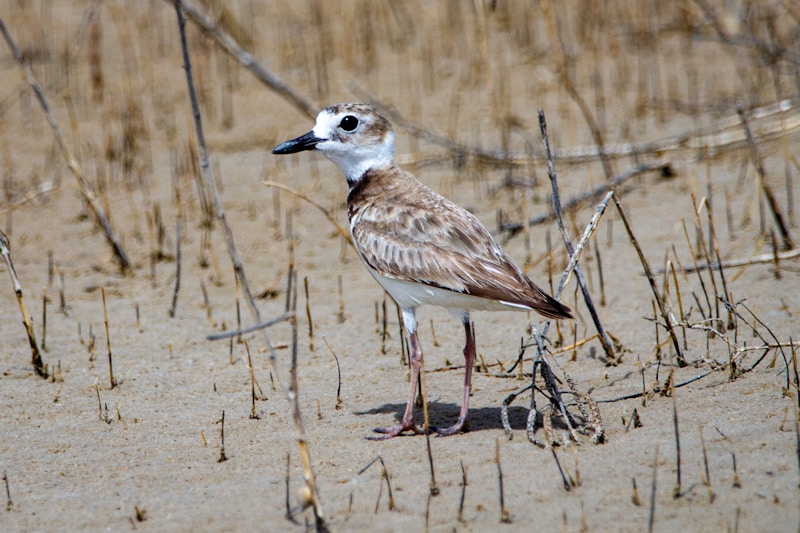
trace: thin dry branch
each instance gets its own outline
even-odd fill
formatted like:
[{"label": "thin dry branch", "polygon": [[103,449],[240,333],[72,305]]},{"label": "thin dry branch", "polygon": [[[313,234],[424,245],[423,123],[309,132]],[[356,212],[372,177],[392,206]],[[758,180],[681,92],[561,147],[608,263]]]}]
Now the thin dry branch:
[{"label": "thin dry branch", "polygon": [[[800,55],[791,47],[785,46],[773,38],[766,41],[759,38],[759,33],[745,20],[737,20],[735,24],[730,24],[729,20],[720,16],[711,6],[703,0],[694,0],[694,4],[700,7],[719,40],[727,46],[723,48],[738,56],[741,48],[747,49],[742,53],[750,57],[759,57],[763,66],[775,67],[782,61],[796,65],[800,64]],[[785,2],[784,7],[791,13],[790,2]],[[735,33],[730,32],[729,28],[736,27],[739,31]]]},{"label": "thin dry branch", "polygon": [[348,230],[345,230],[338,222],[333,214],[328,210],[308,196],[300,192],[295,190],[288,186],[278,182],[270,181],[264,181],[263,184],[268,187],[280,189],[292,195],[305,201],[315,207],[323,213],[328,220],[335,228],[340,235],[352,246],[354,246]]},{"label": "thin dry branch", "polygon": [[[533,365],[531,385],[507,397],[503,402],[501,410],[501,419],[509,440],[512,436],[508,415],[508,406],[520,394],[526,390],[531,389],[531,401],[526,430],[530,442],[540,447],[546,447],[548,443],[554,442],[551,418],[556,412],[560,413],[569,429],[571,439],[578,444],[576,424],[567,407],[547,357],[543,339],[552,321],[547,320],[540,335],[534,324],[530,325],[538,352]],[[608,192],[586,228],[575,250],[563,225],[555,168],[551,157],[548,157],[548,172],[553,190],[553,205],[566,245],[570,253],[570,260],[561,278],[555,297],[559,299],[570,273],[574,270],[584,291],[586,286],[582,283],[582,275],[577,264],[585,245],[593,233],[610,199],[614,196],[613,192]],[[582,414],[586,425],[591,426],[594,433],[592,439],[595,444],[605,442],[605,433],[597,404],[589,396],[578,389],[572,379],[561,369],[572,393],[578,397],[578,407]],[[551,404],[539,411],[536,404],[536,383],[537,368],[545,385]],[[540,126],[545,145],[546,153],[550,154],[549,143],[544,115],[540,109],[539,114]],[[538,441],[535,435],[540,414],[544,426],[545,442]],[[511,373],[522,360],[526,346],[523,346],[516,363],[507,371]],[[592,312],[594,308],[591,299],[585,292],[586,302]],[[598,320],[598,338],[602,338],[605,332]],[[615,361],[612,347],[609,357],[610,362]]]},{"label": "thin dry branch", "polygon": [[554,14],[549,0],[543,0],[541,6],[544,16],[545,24],[562,82],[564,88],[579,108],[595,141],[606,179],[611,180],[615,173],[605,148],[605,143],[602,132],[586,101],[577,90],[569,74],[570,69],[568,63],[567,56],[564,52],[561,39],[557,32]]},{"label": "thin dry branch", "polygon": [[235,337],[270,327],[279,323],[295,318],[294,312],[288,312],[276,318],[268,320],[256,325],[231,331],[208,335],[205,339],[211,341]]},{"label": "thin dry branch", "polygon": [[[236,275],[245,291],[251,312],[256,323],[261,323],[260,313],[246,279],[243,267],[234,244],[232,233],[225,217],[225,213],[217,189],[209,159],[202,127],[202,122],[192,75],[191,65],[185,31],[185,21],[181,0],[173,0],[178,22],[185,70],[190,100],[200,152],[201,169],[214,203],[215,214],[222,224],[228,249]],[[317,531],[327,531],[308,450],[308,444],[301,416],[297,394],[296,367],[296,353],[293,353],[291,377],[292,381],[288,387],[284,387],[287,400],[291,407],[295,424],[296,439],[304,471],[307,502],[312,506]],[[281,384],[277,363],[277,354],[265,331],[261,329],[260,331],[270,352],[270,359],[275,377]],[[292,352],[296,351],[296,320],[292,317],[294,343]]]},{"label": "thin dry branch", "polygon": [[271,72],[257,60],[232,36],[214,20],[195,6],[181,0],[180,4],[186,15],[204,31],[212,36],[218,44],[256,77],[260,81],[291,103],[296,109],[311,118],[315,118],[318,111],[316,106],[289,86],[279,77]]},{"label": "thin dry branch", "polygon": [[[649,391],[642,391],[633,393],[613,398],[602,400],[596,400],[596,403],[613,403],[643,397],[647,395]],[[714,373],[714,370],[709,370],[704,373],[677,384],[673,384],[671,388],[676,389],[688,385],[706,377]]]},{"label": "thin dry branch", "polygon": [[[550,179],[553,193],[552,200],[559,228],[567,250],[570,256],[574,255],[575,250],[564,225],[561,208],[557,183],[557,175],[551,153],[546,121],[543,109],[538,112],[540,130],[543,138],[548,168],[548,175]],[[598,333],[601,344],[607,356],[608,364],[616,364],[616,357],[612,343],[608,337],[596,311],[581,269],[576,262],[574,269],[585,303]]]},{"label": "thin dry branch", "polygon": [[[663,174],[671,172],[669,161],[658,160],[653,162],[641,164],[631,168],[608,181],[597,186],[591,190],[570,198],[561,205],[562,211],[571,211],[597,199],[604,193],[614,189],[619,194],[619,186],[623,184],[632,178],[650,172],[659,171]],[[533,226],[554,220],[556,216],[555,211],[549,211],[528,219],[527,224]],[[508,232],[512,235],[522,230],[525,222],[509,222],[501,224],[495,232]]]},{"label": "thin dry branch", "polygon": [[68,186],[65,184],[59,184],[57,187],[51,180],[38,185],[31,190],[25,192],[15,199],[0,208],[0,214],[2,214],[15,209],[23,205],[33,203],[38,198],[48,194],[57,190],[62,190]]},{"label": "thin dry branch", "polygon": [[9,271],[17,300],[19,305],[32,353],[32,364],[35,372],[39,377],[48,378],[48,372],[40,353],[33,328],[33,324],[24,302],[22,287],[19,280],[11,258],[9,242],[5,234],[0,229],[0,255],[2,255],[5,261]]},{"label": "thin dry branch", "polygon": [[[715,156],[726,151],[742,149],[747,146],[747,140],[737,115],[719,120],[709,129],[695,129],[673,136],[641,143],[618,143],[605,145],[602,152],[607,157],[616,159],[657,155],[661,158],[672,152],[686,152],[692,155],[685,161],[695,161],[699,158]],[[350,89],[360,98],[379,108],[393,123],[409,132],[413,136],[446,149],[459,159],[472,158],[488,164],[526,166],[533,164],[542,154],[535,149],[522,151],[493,150],[461,143],[415,124],[406,118],[391,106],[379,100],[357,85],[351,84]],[[758,144],[782,138],[800,130],[800,107],[790,100],[786,99],[769,105],[754,109],[750,113],[751,121],[758,121],[758,127],[753,127],[753,134]],[[601,156],[601,150],[595,145],[552,148],[552,158],[560,164],[576,165],[597,161]]]},{"label": "thin dry branch", "polygon": [[216,186],[216,182],[210,162],[205,140],[202,124],[202,120],[192,75],[192,70],[185,33],[185,19],[181,8],[182,2],[178,0],[174,0],[174,4],[178,17],[184,64],[190,101],[198,143],[201,172],[212,197],[215,215],[222,225],[228,251],[232,261],[235,273],[246,295],[252,315],[257,323],[261,323],[260,312],[255,304],[255,300],[246,278],[243,265],[238,255],[233,238],[233,234],[227,221],[223,205]]},{"label": "thin dry branch", "polygon": [[[575,269],[584,248],[589,239],[596,229],[598,223],[614,193],[613,191],[609,191],[601,202],[599,203],[594,215],[585,229],[577,245],[571,254],[570,259],[564,272],[564,277],[569,276],[571,272]],[[562,290],[566,282],[565,280],[560,283],[559,290]]]},{"label": "thin dry branch", "polygon": [[85,177],[82,168],[72,153],[64,137],[60,126],[52,112],[44,92],[1,18],[0,19],[0,28],[16,62],[20,65],[26,80],[33,90],[54,133],[62,155],[70,171],[77,181],[82,194],[94,216],[97,223],[103,231],[107,241],[112,248],[121,271],[128,272],[131,268],[130,262],[121,244],[115,235],[101,204]]},{"label": "thin dry branch", "polygon": [[[705,270],[710,268],[716,270],[723,268],[734,268],[748,266],[752,264],[757,264],[774,263],[776,258],[781,261],[800,257],[800,248],[776,253],[772,252],[753,256],[754,257],[736,259],[720,262],[702,263],[683,267],[684,271],[688,273]],[[663,268],[653,272],[653,274],[660,275],[666,273]]]},{"label": "thin dry branch", "polygon": [[379,455],[356,473],[357,477],[361,475],[371,468],[371,466],[379,462],[381,465],[381,485],[376,503],[375,512],[377,514],[382,493],[382,487],[385,480],[388,491],[388,510],[390,511],[394,510],[396,506],[394,501],[389,474],[382,456]]},{"label": "thin dry branch", "polygon": [[[309,452],[309,442],[305,430],[299,405],[298,354],[298,328],[296,316],[297,296],[297,273],[294,267],[295,261],[295,244],[293,240],[291,244],[290,265],[288,279],[291,288],[286,292],[289,300],[289,311],[295,316],[289,320],[292,327],[292,339],[290,377],[290,383],[286,391],[286,396],[291,406],[295,430],[295,437],[303,468],[305,484],[302,503],[304,507],[312,507],[317,533],[329,531],[324,516]],[[274,371],[277,375],[277,362],[274,353],[271,359]]]},{"label": "thin dry branch", "polygon": [[181,279],[182,266],[181,242],[181,238],[182,226],[179,220],[176,225],[176,252],[175,256],[176,260],[176,271],[171,303],[168,314],[171,318],[175,317]]},{"label": "thin dry branch", "polygon": [[657,288],[648,262],[633,232],[621,203],[614,196],[614,201],[630,240],[634,247],[640,260],[645,274],[648,280],[657,303],[665,326],[670,336],[675,350],[678,363],[681,367],[687,364],[679,341],[673,327],[670,315]]},{"label": "thin dry branch", "polygon": [[[692,154],[686,161],[695,161],[715,156],[728,151],[742,149],[747,145],[747,138],[741,127],[741,123],[737,115],[732,115],[719,120],[710,128],[690,130],[674,136],[640,143],[625,143],[609,144],[605,146],[605,154],[615,159],[630,157],[640,157],[646,154],[657,154],[663,157],[675,152],[686,152]],[[759,144],[779,139],[792,134],[800,130],[800,107],[790,99],[785,99],[750,111],[750,120],[756,122],[753,134]],[[600,151],[596,145],[562,148],[554,151],[554,158],[561,163],[576,164],[594,161],[600,157]],[[523,154],[511,154],[515,161]]]},{"label": "thin dry branch", "polygon": [[736,108],[750,148],[754,166],[755,166],[759,179],[759,186],[764,195],[776,225],[782,237],[784,250],[790,250],[794,248],[794,244],[787,225],[781,212],[774,194],[771,188],[767,183],[766,174],[761,156],[750,128],[746,114],[741,104],[738,104]]}]

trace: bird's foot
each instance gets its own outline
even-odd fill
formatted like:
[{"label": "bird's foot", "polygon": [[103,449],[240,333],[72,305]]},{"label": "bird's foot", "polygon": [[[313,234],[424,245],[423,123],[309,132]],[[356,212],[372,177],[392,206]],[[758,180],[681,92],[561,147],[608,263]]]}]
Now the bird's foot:
[{"label": "bird's foot", "polygon": [[406,431],[413,431],[414,434],[423,434],[425,433],[424,429],[414,424],[412,420],[404,420],[400,425],[389,427],[379,427],[374,429],[374,432],[383,434],[380,436],[373,436],[365,437],[369,440],[373,440],[377,441],[386,440],[400,435]]},{"label": "bird's foot", "polygon": [[453,425],[449,427],[445,428],[433,428],[436,433],[440,436],[450,436],[458,433],[462,431],[466,432],[469,431],[468,423],[466,417],[460,417],[457,422]]}]

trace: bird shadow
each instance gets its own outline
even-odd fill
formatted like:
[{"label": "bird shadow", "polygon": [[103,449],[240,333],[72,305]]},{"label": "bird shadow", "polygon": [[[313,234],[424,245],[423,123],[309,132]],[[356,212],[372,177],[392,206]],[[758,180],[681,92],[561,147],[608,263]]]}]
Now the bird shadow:
[{"label": "bird shadow", "polygon": [[[468,424],[470,432],[497,429],[503,429],[500,407],[469,408]],[[430,426],[435,427],[447,427],[456,422],[460,413],[460,406],[454,403],[448,403],[432,401],[429,406]],[[387,403],[380,406],[366,410],[353,412],[357,415],[393,414],[394,422],[387,422],[382,425],[388,426],[401,421],[406,407],[405,403]],[[525,429],[529,410],[521,406],[510,406],[508,410],[509,420],[512,429]],[[415,412],[415,422],[419,425],[424,424],[422,407],[416,407]]]}]

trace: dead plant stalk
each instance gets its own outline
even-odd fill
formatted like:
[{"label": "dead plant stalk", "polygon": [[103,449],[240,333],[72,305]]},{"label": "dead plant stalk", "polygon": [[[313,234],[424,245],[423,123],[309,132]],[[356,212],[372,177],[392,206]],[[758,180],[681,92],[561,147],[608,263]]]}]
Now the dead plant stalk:
[{"label": "dead plant stalk", "polygon": [[[545,147],[548,175],[552,188],[552,200],[559,228],[568,253],[572,257],[576,253],[565,227],[561,213],[561,208],[557,182],[557,175],[552,156],[545,115],[543,110],[539,110],[538,115],[540,129]],[[602,345],[607,357],[609,364],[614,365],[616,361],[615,352],[596,311],[581,269],[577,263],[576,259],[574,269],[582,295],[597,330]],[[560,288],[556,298],[560,296]]]},{"label": "dead plant stalk", "polygon": [[[250,310],[256,323],[262,323],[260,314],[245,276],[244,269],[235,247],[231,230],[227,222],[221,200],[219,196],[209,159],[204,136],[200,111],[192,75],[191,64],[185,32],[185,20],[182,0],[173,0],[178,23],[188,90],[199,148],[201,169],[214,203],[215,215],[222,225],[228,250],[237,276],[246,295]],[[314,514],[317,531],[328,531],[325,522],[308,451],[308,446],[297,397],[296,368],[296,355],[292,357],[292,384],[284,391],[293,413],[297,443],[303,466],[307,491]],[[275,377],[280,382],[275,349],[265,332],[260,330],[270,353],[270,359]],[[292,318],[293,330],[295,337],[292,350],[296,352],[296,320]]]},{"label": "dead plant stalk", "polygon": [[11,279],[22,317],[31,349],[32,355],[32,364],[35,372],[39,377],[48,378],[48,372],[40,353],[33,328],[33,324],[24,301],[22,288],[11,258],[9,242],[5,234],[0,229],[0,255],[2,255],[8,268]]},{"label": "dead plant stalk", "polygon": [[62,156],[71,172],[77,181],[82,194],[93,214],[97,223],[102,229],[107,240],[113,251],[120,268],[124,272],[128,272],[131,268],[130,262],[121,244],[115,235],[107,218],[105,212],[96,195],[86,179],[82,168],[68,146],[58,122],[52,112],[45,94],[9,32],[2,19],[0,17],[0,28],[16,62],[20,65],[27,81],[33,90],[55,135]]}]

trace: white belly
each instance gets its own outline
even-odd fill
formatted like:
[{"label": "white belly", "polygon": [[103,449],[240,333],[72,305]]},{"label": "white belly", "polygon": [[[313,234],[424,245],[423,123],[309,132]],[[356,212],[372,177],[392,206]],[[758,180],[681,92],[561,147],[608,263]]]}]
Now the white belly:
[{"label": "white belly", "polygon": [[483,298],[419,283],[382,276],[369,269],[373,276],[393,298],[401,308],[410,310],[422,305],[433,305],[455,310],[461,310],[465,311],[472,310],[507,311],[511,310],[522,311],[530,311],[530,307],[492,299]]}]

